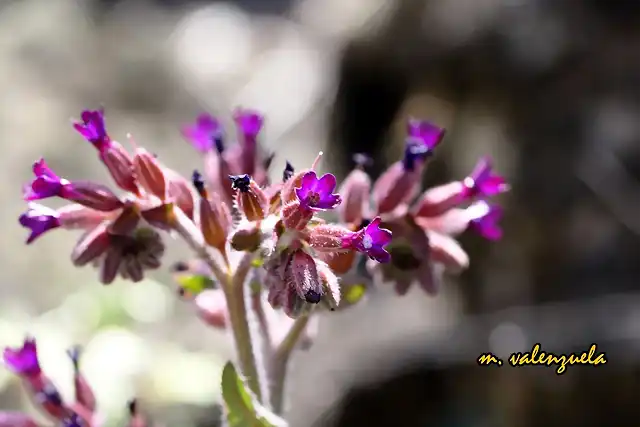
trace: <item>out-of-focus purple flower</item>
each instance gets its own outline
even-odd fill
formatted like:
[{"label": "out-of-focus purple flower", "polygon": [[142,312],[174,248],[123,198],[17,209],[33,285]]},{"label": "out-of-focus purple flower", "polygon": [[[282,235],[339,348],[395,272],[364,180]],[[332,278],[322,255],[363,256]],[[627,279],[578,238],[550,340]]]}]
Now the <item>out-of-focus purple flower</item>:
[{"label": "out-of-focus purple flower", "polygon": [[184,126],[182,129],[183,136],[200,152],[207,152],[215,146],[218,152],[221,153],[224,151],[224,147],[222,127],[217,119],[207,113],[203,113],[198,116],[195,123],[190,125]]},{"label": "out-of-focus purple flower", "polygon": [[78,415],[74,414],[72,416],[64,420],[63,419],[62,426],[65,427],[83,427],[84,424],[83,424],[82,420]]},{"label": "out-of-focus purple flower", "polygon": [[461,196],[466,199],[478,196],[491,196],[508,191],[509,186],[503,176],[492,174],[492,162],[490,157],[484,155],[478,162],[470,175],[463,180],[464,188]]},{"label": "out-of-focus purple flower", "polygon": [[375,217],[368,225],[352,235],[345,239],[344,245],[364,253],[371,258],[381,263],[386,263],[390,261],[390,253],[385,250],[385,246],[391,242],[392,236],[391,231],[380,227],[381,221],[380,217]]},{"label": "out-of-focus purple flower", "polygon": [[481,201],[476,202],[466,209],[466,210],[469,215],[469,228],[473,229],[482,236],[490,240],[499,240],[502,236],[502,230],[498,223],[501,219],[503,215],[503,210],[499,206],[491,205],[485,201],[481,200]]},{"label": "out-of-focus purple flower", "polygon": [[40,375],[41,371],[38,359],[36,342],[34,338],[28,338],[25,339],[21,348],[5,348],[3,354],[4,363],[10,370],[19,375],[29,377],[34,377]]},{"label": "out-of-focus purple flower", "polygon": [[88,141],[94,145],[96,149],[101,152],[108,148],[111,141],[106,131],[104,119],[104,110],[84,110],[81,114],[81,121],[78,121],[73,124],[74,128]]},{"label": "out-of-focus purple flower", "polygon": [[326,210],[336,208],[341,202],[341,195],[333,193],[336,186],[336,179],[334,175],[330,174],[326,174],[319,178],[314,171],[308,171],[302,178],[300,187],[295,190],[297,197],[300,202],[300,206],[307,209],[316,210]]},{"label": "out-of-focus purple flower", "polygon": [[440,143],[444,137],[446,130],[437,126],[427,121],[410,118],[407,123],[407,136],[411,139],[418,141],[427,149],[424,153],[431,153]]},{"label": "out-of-focus purple flower", "polygon": [[38,200],[51,197],[59,196],[63,196],[63,193],[67,193],[71,192],[70,187],[70,182],[61,178],[47,165],[45,160],[41,158],[34,163],[32,168],[35,178],[24,190],[24,200],[29,201]]},{"label": "out-of-focus purple flower", "polygon": [[239,131],[244,138],[244,143],[254,143],[257,136],[261,130],[264,122],[264,119],[262,115],[256,111],[245,109],[236,109],[234,113],[234,120]]},{"label": "out-of-focus purple flower", "polygon": [[403,168],[407,171],[413,171],[416,167],[420,161],[422,161],[428,157],[431,152],[429,147],[424,144],[418,140],[412,139],[410,138],[406,140],[404,154],[402,162]]},{"label": "out-of-focus purple flower", "polygon": [[19,216],[19,223],[24,227],[30,229],[30,234],[26,242],[28,244],[32,243],[32,242],[44,233],[50,230],[60,227],[61,223],[59,214],[54,210],[42,205],[35,203],[28,203],[28,210]]}]

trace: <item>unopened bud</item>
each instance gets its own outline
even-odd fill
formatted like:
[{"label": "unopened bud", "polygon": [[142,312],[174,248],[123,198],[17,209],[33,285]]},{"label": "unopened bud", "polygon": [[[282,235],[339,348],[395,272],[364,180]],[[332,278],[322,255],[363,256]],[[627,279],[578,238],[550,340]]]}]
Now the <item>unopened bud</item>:
[{"label": "unopened bud", "polygon": [[228,176],[232,183],[232,187],[237,190],[236,197],[236,201],[238,208],[248,221],[257,221],[265,218],[268,212],[269,200],[267,195],[250,176],[246,175],[234,175]]},{"label": "unopened bud", "polygon": [[116,194],[115,194],[106,186],[88,181],[75,181],[71,184],[72,190],[65,197],[66,199],[77,203],[92,209],[104,212],[109,212],[121,208],[123,204]]},{"label": "unopened bud", "polygon": [[327,256],[323,258],[330,268],[334,273],[340,275],[345,274],[350,271],[354,264],[356,258],[357,252],[352,250],[345,251],[347,252],[329,253],[325,255]]},{"label": "unopened bud", "polygon": [[259,249],[262,239],[262,235],[259,222],[249,222],[239,225],[238,227],[231,237],[230,242],[232,248],[238,251],[242,251],[253,252]]},{"label": "unopened bud", "polygon": [[368,209],[371,190],[371,180],[366,172],[357,168],[352,171],[345,179],[343,184],[339,192],[342,196],[343,201],[337,208],[342,222],[347,223],[356,223],[362,220],[368,214],[367,209]]},{"label": "unopened bud", "polygon": [[299,201],[296,200],[289,203],[282,208],[281,211],[282,222],[286,229],[295,230],[303,230],[307,225],[313,216],[313,211],[306,209],[301,206]]},{"label": "unopened bud", "polygon": [[292,281],[298,296],[308,303],[314,304],[318,304],[322,298],[323,292],[322,283],[319,278],[315,260],[308,254],[301,250],[297,250],[292,257],[290,267]]},{"label": "unopened bud", "polygon": [[441,215],[460,204],[463,199],[462,196],[465,192],[465,188],[463,182],[453,182],[432,188],[424,192],[414,206],[413,213],[416,217],[422,217],[427,218]]},{"label": "unopened bud", "polygon": [[399,206],[410,201],[416,194],[419,190],[420,186],[421,172],[421,168],[410,169],[406,169],[401,162],[396,162],[385,171],[378,179],[374,185],[373,190],[373,195],[377,208],[378,213],[381,214],[392,212]]},{"label": "unopened bud", "polygon": [[136,181],[133,161],[130,155],[120,143],[112,140],[105,149],[100,152],[100,158],[114,180],[118,186],[124,190],[137,195],[139,191]]},{"label": "unopened bud", "polygon": [[66,229],[87,229],[92,228],[100,224],[104,221],[112,218],[119,212],[102,212],[88,208],[79,204],[74,203],[72,204],[66,205],[56,210],[61,226]]},{"label": "unopened bud", "polygon": [[197,295],[194,301],[197,311],[197,315],[207,324],[218,329],[225,329],[227,324],[227,305],[223,290],[205,290]]},{"label": "unopened bud", "polygon": [[162,166],[155,156],[143,148],[136,148],[135,154],[133,160],[135,173],[140,184],[145,191],[165,201],[167,194],[167,178]]},{"label": "unopened bud", "polygon": [[348,251],[348,241],[354,233],[348,229],[337,225],[320,225],[312,228],[308,235],[310,247],[319,252],[327,252],[331,253]]},{"label": "unopened bud", "polygon": [[334,311],[339,306],[341,298],[341,294],[338,277],[336,275],[325,263],[317,263],[318,271],[323,291],[322,298],[322,302],[329,310]]},{"label": "unopened bud", "polygon": [[199,202],[199,224],[206,243],[224,253],[227,238],[231,228],[232,220],[230,210],[216,193],[208,195],[208,199],[201,198]]},{"label": "unopened bud", "polygon": [[168,181],[168,198],[178,207],[192,220],[194,216],[195,199],[189,182],[181,175],[170,169],[166,169],[165,171]]}]

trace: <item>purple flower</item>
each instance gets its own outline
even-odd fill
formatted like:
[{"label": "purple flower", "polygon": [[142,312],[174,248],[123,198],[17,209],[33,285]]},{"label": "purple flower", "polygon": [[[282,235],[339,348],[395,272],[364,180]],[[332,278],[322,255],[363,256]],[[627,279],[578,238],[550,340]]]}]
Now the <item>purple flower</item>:
[{"label": "purple flower", "polygon": [[408,120],[407,125],[407,136],[411,139],[419,141],[430,152],[434,150],[441,142],[445,134],[445,129],[437,126],[427,121],[419,120],[413,118]]},{"label": "purple flower", "polygon": [[224,147],[222,127],[217,119],[206,113],[203,113],[197,117],[196,122],[191,125],[184,126],[182,130],[183,136],[188,139],[195,148],[203,153],[209,151],[214,145],[219,153],[224,152]]},{"label": "purple flower", "polygon": [[503,210],[498,206],[488,204],[486,201],[482,200],[473,204],[466,209],[466,212],[469,216],[469,228],[473,229],[486,239],[493,240],[499,240],[502,236],[502,230],[498,224],[503,215]]},{"label": "purple flower", "polygon": [[380,217],[376,217],[366,226],[345,239],[344,245],[360,252],[364,253],[372,259],[384,264],[391,260],[390,253],[383,248],[391,242],[392,236],[391,231],[380,227],[381,221]]},{"label": "purple flower", "polygon": [[41,371],[38,360],[36,342],[34,338],[25,338],[22,348],[5,348],[3,354],[4,364],[15,373],[21,375],[31,377],[39,375]]},{"label": "purple flower", "polygon": [[264,120],[263,116],[257,112],[252,110],[238,109],[234,113],[234,119],[239,130],[242,134],[244,136],[245,142],[254,142],[257,136],[262,128]]},{"label": "purple flower", "polygon": [[416,162],[421,161],[427,158],[431,153],[429,147],[419,141],[414,139],[408,138],[405,143],[405,148],[402,163],[404,171],[413,171],[415,168]]},{"label": "purple flower", "polygon": [[19,223],[24,227],[30,229],[30,234],[26,242],[28,244],[32,243],[37,238],[41,235],[50,230],[57,228],[61,226],[59,215],[56,211],[45,206],[35,203],[28,203],[28,210],[19,216]]},{"label": "purple flower", "polygon": [[302,177],[300,187],[295,190],[297,196],[300,202],[301,207],[314,210],[323,210],[332,209],[338,206],[341,202],[341,196],[338,194],[332,194],[336,186],[336,179],[334,175],[330,174],[325,174],[319,179],[314,171],[309,171]]},{"label": "purple flower", "polygon": [[81,418],[76,414],[72,414],[68,419],[63,420],[62,426],[65,427],[82,427],[83,425]]},{"label": "purple flower", "polygon": [[91,143],[101,152],[108,148],[111,141],[106,131],[104,117],[104,112],[101,108],[100,110],[84,110],[81,114],[81,121],[75,122],[73,126],[85,139]]},{"label": "purple flower", "polygon": [[33,164],[33,171],[35,178],[24,190],[24,200],[29,201],[37,200],[57,196],[63,196],[63,193],[69,192],[70,182],[61,178],[57,175],[49,168],[44,159],[41,158]]},{"label": "purple flower", "polygon": [[464,188],[461,196],[466,199],[478,196],[492,196],[506,191],[510,188],[502,176],[492,174],[492,162],[490,157],[484,155],[478,162],[470,175],[463,180]]}]

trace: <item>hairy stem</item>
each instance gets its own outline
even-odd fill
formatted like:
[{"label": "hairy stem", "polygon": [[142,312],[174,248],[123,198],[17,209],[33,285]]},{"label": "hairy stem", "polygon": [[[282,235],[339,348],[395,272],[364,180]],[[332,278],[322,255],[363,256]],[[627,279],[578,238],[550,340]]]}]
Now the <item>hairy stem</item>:
[{"label": "hairy stem", "polygon": [[284,393],[287,368],[289,359],[292,352],[306,328],[311,314],[306,314],[296,319],[281,343],[280,343],[273,356],[271,363],[271,384],[270,391],[273,410],[278,414],[282,414],[284,403]]},{"label": "hairy stem", "polygon": [[250,264],[245,271],[241,269],[245,263],[241,262],[237,272],[233,272],[220,266],[212,256],[208,249],[201,232],[191,220],[178,208],[174,206],[175,218],[175,230],[181,236],[200,258],[206,262],[224,292],[228,307],[228,314],[237,354],[241,373],[247,378],[248,386],[260,400],[261,392],[257,368],[253,350],[251,336],[247,319],[247,312],[245,300],[245,280]]}]

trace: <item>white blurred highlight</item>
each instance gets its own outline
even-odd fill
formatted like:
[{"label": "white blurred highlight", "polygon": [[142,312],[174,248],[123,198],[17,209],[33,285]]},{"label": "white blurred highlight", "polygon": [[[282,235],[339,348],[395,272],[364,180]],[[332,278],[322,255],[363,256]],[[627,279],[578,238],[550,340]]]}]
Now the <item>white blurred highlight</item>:
[{"label": "white blurred highlight", "polygon": [[523,329],[518,325],[512,322],[503,322],[494,328],[489,337],[489,347],[491,352],[500,356],[507,356],[514,352],[524,351],[527,344],[527,337]]},{"label": "white blurred highlight", "polygon": [[148,323],[155,323],[166,319],[171,313],[175,297],[168,288],[154,281],[144,281],[140,283],[128,286],[124,292],[122,304],[127,313],[136,321]]}]

